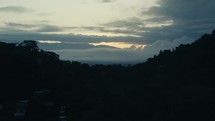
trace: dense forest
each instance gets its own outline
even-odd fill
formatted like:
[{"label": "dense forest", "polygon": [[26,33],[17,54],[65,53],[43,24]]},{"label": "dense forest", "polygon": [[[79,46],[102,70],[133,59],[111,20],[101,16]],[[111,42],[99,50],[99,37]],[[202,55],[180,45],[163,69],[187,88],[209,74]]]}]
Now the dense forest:
[{"label": "dense forest", "polygon": [[26,40],[20,43],[8,43],[0,42],[0,117],[0,121],[182,121],[189,120],[210,121],[215,120],[215,52],[215,30],[210,34],[206,34],[191,44],[181,45],[171,50],[161,50],[159,54],[149,59],[145,62],[134,65],[127,66],[117,65],[94,65],[92,66],[78,62],[60,60],[58,55],[52,52],[45,51],[40,49],[35,41],[30,40]]}]

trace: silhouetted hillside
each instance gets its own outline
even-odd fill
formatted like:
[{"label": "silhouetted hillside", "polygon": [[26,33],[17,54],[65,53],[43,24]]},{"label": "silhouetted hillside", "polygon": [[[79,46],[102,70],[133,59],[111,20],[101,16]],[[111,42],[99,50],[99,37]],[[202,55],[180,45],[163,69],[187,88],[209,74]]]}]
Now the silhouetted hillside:
[{"label": "silhouetted hillside", "polygon": [[128,121],[136,121],[140,120],[155,121],[161,120],[170,121],[201,120],[215,120],[215,98],[213,95],[215,92],[214,72],[215,68],[215,30],[211,34],[206,34],[192,44],[182,45],[172,50],[163,50],[152,58],[149,58],[146,62],[126,67],[119,65],[97,65],[91,66],[77,62],[73,62],[60,60],[57,54],[39,49],[36,42],[31,40],[24,41],[21,43],[12,44],[0,42],[0,96],[0,121],[21,121],[44,121],[48,120],[57,121],[86,121],[92,120],[97,121],[117,121],[121,120]]},{"label": "silhouetted hillside", "polygon": [[215,43],[215,31],[213,31],[212,34],[207,34],[203,35],[200,39],[191,44],[181,45],[172,50],[162,50],[159,54],[154,56],[153,58],[149,58],[145,63],[135,65],[134,68],[142,69],[143,71],[147,71],[148,74],[152,73],[159,74],[156,76],[153,77],[155,78],[159,78],[164,79],[171,82],[166,83],[171,85],[169,86],[173,86],[172,83],[178,83],[175,85],[182,84],[189,84],[193,85],[195,84],[200,85],[215,86],[214,83],[215,84],[213,80],[215,79],[213,75],[215,66],[215,47],[214,49]]}]

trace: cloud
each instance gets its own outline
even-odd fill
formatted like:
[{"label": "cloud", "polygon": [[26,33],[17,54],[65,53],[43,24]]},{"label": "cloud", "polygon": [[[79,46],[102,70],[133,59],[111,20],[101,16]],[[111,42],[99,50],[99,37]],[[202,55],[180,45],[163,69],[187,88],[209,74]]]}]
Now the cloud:
[{"label": "cloud", "polygon": [[199,0],[188,0],[190,1],[184,0],[161,0],[159,3],[160,6],[155,6],[151,8],[150,9],[150,10],[146,12],[146,13],[154,15],[163,16],[171,18],[175,20],[179,20],[181,19],[188,20],[193,19],[210,18],[214,18],[213,12],[215,11],[214,9],[213,9],[215,5],[215,1],[211,0],[203,0],[205,1]]},{"label": "cloud", "polygon": [[214,14],[215,10],[215,1],[211,0],[188,0],[190,1],[184,0],[160,0],[159,5],[157,6],[152,7],[147,11],[143,11],[142,14],[143,15],[153,16],[149,19],[147,21],[155,22],[159,22],[161,23],[167,21],[173,21],[172,25],[166,26],[161,27],[147,28],[148,32],[144,33],[142,33],[143,38],[146,39],[150,39],[151,41],[159,39],[169,39],[169,40],[184,36],[188,36],[193,38],[196,39],[203,34],[209,32],[215,28],[215,18]]},{"label": "cloud", "polygon": [[39,32],[60,32],[66,30],[62,27],[61,27],[53,25],[43,25],[36,31]]},{"label": "cloud", "polygon": [[72,34],[55,34],[45,33],[41,34],[35,31],[34,32],[30,31],[27,31],[15,29],[2,29],[4,30],[0,30],[0,40],[7,42],[11,42],[13,40],[19,40],[15,42],[19,42],[27,39],[36,40],[53,40],[65,42],[81,42],[88,43],[105,42],[128,42],[144,44],[145,43],[140,42],[141,38],[133,37],[116,37],[98,36],[78,35]]},{"label": "cloud", "polygon": [[9,23],[5,23],[5,24],[7,28],[33,28],[38,26],[39,25],[31,24],[25,24],[19,23],[7,22]]},{"label": "cloud", "polygon": [[100,0],[100,2],[105,3],[111,3],[117,1],[115,0]]},{"label": "cloud", "polygon": [[121,34],[133,36],[138,36],[142,33],[143,29],[144,25],[145,27],[143,20],[133,17],[135,18],[131,18],[122,20],[118,20],[106,23],[101,25],[102,26],[104,26],[104,29],[100,30],[102,32],[110,32],[116,34]]},{"label": "cloud", "polygon": [[147,51],[148,51],[147,53],[153,52],[150,54],[148,55],[152,55],[156,54],[161,50],[170,49],[170,50],[180,45],[181,44],[189,44],[195,41],[194,40],[194,39],[191,38],[186,36],[183,36],[183,37],[172,40],[158,40],[154,42],[151,44],[150,44],[144,48],[146,52]]},{"label": "cloud", "polygon": [[105,29],[104,27],[96,26],[74,26],[70,27],[63,27],[66,29],[76,30],[80,31],[84,31],[88,30],[93,31],[101,31]]},{"label": "cloud", "polygon": [[8,6],[4,7],[0,7],[0,12],[14,13],[27,13],[25,12],[29,13],[27,12],[32,12],[33,10],[25,7],[19,6]]},{"label": "cloud", "polygon": [[215,9],[215,1],[211,0],[188,0],[190,1],[184,0],[160,0],[157,5],[149,8],[147,10],[143,8],[141,16],[137,17],[123,19],[110,22],[102,25],[105,29],[100,29],[101,32],[112,32],[110,33],[129,35],[140,36],[144,42],[148,43],[152,43],[158,40],[168,40],[172,41],[177,38],[180,38],[184,36],[190,37],[194,39],[198,39],[202,34],[208,33],[215,28],[215,15],[214,17]]},{"label": "cloud", "polygon": [[[79,32],[83,31],[84,32],[89,31],[93,32],[92,31],[96,33],[97,32],[106,34],[107,33],[111,33],[116,36],[116,35],[121,36],[128,36],[129,39],[129,36],[138,36],[138,34],[142,34],[140,33],[142,32],[137,29],[139,24],[137,21],[135,24],[135,21],[129,22],[115,22],[102,25],[94,26],[60,26],[48,24],[48,22],[46,21],[35,21],[37,22],[29,23],[17,23],[9,22],[5,23],[5,30],[2,29],[1,33],[6,33],[6,32],[10,33],[10,31],[13,31],[13,34],[15,31],[13,30],[30,31],[36,33],[70,33],[73,31],[79,31]],[[124,28],[130,23],[133,25],[128,28]],[[117,23],[120,23],[118,26]]]},{"label": "cloud", "polygon": [[126,27],[126,26],[131,28],[135,28],[140,26],[138,25],[143,25],[143,23],[141,19],[137,18],[128,18],[130,19],[123,20],[119,20],[111,22],[104,24],[102,25],[113,27]]},{"label": "cloud", "polygon": [[[126,19],[113,21],[102,25],[106,27],[107,28],[101,31],[103,32],[107,32],[105,31],[111,32],[117,34],[122,33],[120,34],[136,36],[142,37],[146,35],[144,34],[151,31],[149,30],[160,28],[167,26],[169,26],[173,23],[171,22],[173,21],[167,20],[161,22],[160,20],[153,18],[147,19],[134,17],[132,18]],[[162,20],[164,19],[162,18],[158,18]],[[107,29],[108,28],[110,29]],[[155,39],[154,40],[155,42]]]},{"label": "cloud", "polygon": [[71,29],[70,27],[63,27],[54,25],[48,24],[45,22],[41,22],[34,24],[36,23],[32,24],[16,23],[11,22],[7,22],[6,24],[5,22],[5,30],[9,30],[6,32],[10,33],[10,31],[16,30],[20,30],[25,31],[32,30],[30,31],[35,33],[39,33],[43,32],[41,33],[47,32],[51,33],[52,32],[63,32],[63,31]]},{"label": "cloud", "polygon": [[55,14],[50,12],[48,12],[50,13],[46,12],[41,12],[36,14],[39,16],[50,16]]}]

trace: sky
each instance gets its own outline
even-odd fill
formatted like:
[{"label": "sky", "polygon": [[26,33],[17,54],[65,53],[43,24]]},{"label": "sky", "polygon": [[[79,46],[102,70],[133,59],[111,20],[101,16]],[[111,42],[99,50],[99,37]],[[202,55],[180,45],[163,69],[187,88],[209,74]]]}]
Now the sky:
[{"label": "sky", "polygon": [[86,63],[95,63],[110,64],[114,63],[131,64],[142,62],[159,53],[160,50],[167,49],[171,49],[181,44],[191,43],[197,39],[202,35],[206,33],[210,33],[215,27],[215,1],[213,0],[130,0],[44,0],[0,0],[0,41],[9,42],[20,42],[24,40],[36,40],[41,49],[53,51],[60,55],[60,59],[78,61]]}]

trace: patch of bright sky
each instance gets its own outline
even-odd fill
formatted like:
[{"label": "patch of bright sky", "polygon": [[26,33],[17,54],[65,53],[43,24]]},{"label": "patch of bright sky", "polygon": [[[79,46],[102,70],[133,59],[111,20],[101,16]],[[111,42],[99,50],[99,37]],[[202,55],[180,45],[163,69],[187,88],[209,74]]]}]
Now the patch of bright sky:
[{"label": "patch of bright sky", "polygon": [[126,49],[130,48],[139,49],[145,49],[143,48],[147,45],[137,44],[135,44],[123,42],[100,42],[98,43],[88,43],[91,45],[98,46],[102,46],[100,45],[115,47],[121,49]]},{"label": "patch of bright sky", "polygon": [[54,44],[59,44],[63,42],[59,41],[49,40],[39,40],[37,41],[41,43]]}]

